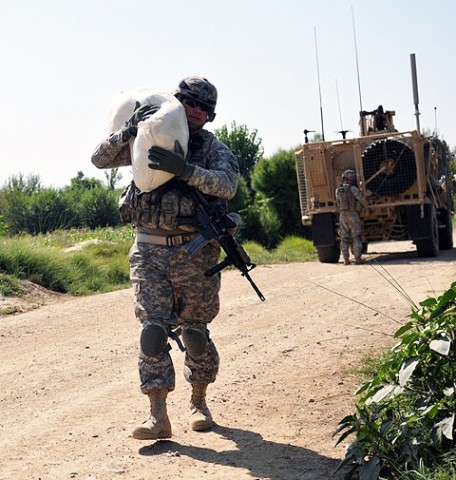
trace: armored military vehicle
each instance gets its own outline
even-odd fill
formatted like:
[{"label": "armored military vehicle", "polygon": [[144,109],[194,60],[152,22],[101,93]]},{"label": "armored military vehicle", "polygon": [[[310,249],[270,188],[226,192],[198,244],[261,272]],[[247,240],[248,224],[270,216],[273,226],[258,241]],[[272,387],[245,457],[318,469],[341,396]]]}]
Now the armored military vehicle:
[{"label": "armored military vehicle", "polygon": [[[335,190],[341,182],[342,172],[347,169],[355,170],[359,187],[369,204],[360,212],[363,226],[362,240],[365,252],[370,241],[413,241],[419,257],[434,257],[440,250],[451,249],[453,245],[452,219],[453,215],[453,180],[450,167],[451,155],[447,143],[434,136],[424,136],[419,130],[418,113],[416,130],[399,132],[395,129],[393,119],[395,112],[379,106],[375,111],[360,112],[360,136],[356,138],[306,143],[295,155],[302,220],[303,224],[312,226],[313,242],[317,250],[320,263],[338,263],[340,255],[340,249],[338,233],[338,213],[336,207]],[[417,108],[417,92],[415,96]]]}]

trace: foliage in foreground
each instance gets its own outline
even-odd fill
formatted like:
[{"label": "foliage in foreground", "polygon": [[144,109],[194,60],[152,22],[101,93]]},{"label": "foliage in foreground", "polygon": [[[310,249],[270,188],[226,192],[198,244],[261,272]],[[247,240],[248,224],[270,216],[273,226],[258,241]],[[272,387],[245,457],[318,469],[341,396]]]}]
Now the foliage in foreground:
[{"label": "foliage in foreground", "polygon": [[355,413],[344,418],[336,432],[339,436],[338,444],[352,434],[356,438],[347,448],[345,457],[340,466],[349,466],[345,479],[374,480],[381,478],[410,479],[448,479],[453,477],[423,476],[423,472],[438,471],[438,466],[446,462],[447,470],[456,466],[456,459],[449,456],[454,447],[456,396],[456,281],[444,294],[436,298],[429,298],[420,303],[421,308],[414,309],[408,322],[397,331],[395,336],[401,340],[391,350],[373,378],[361,385],[357,392],[359,396]]},{"label": "foliage in foreground", "polygon": [[431,468],[425,466],[422,461],[416,470],[409,471],[400,476],[398,480],[456,480],[456,460],[453,455],[443,456],[441,465]]}]

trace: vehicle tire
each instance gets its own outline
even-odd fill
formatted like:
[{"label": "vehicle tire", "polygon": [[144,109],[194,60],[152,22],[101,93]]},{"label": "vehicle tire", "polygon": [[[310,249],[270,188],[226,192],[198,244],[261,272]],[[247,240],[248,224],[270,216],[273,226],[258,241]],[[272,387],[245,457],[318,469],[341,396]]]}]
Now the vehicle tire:
[{"label": "vehicle tire", "polygon": [[439,250],[448,250],[453,248],[453,229],[452,216],[450,211],[446,209],[441,209],[439,215],[439,223],[443,225],[443,227],[439,229]]},{"label": "vehicle tire", "polygon": [[319,261],[322,263],[338,263],[340,256],[340,245],[334,245],[332,246],[316,246]]},{"label": "vehicle tire", "polygon": [[373,178],[366,186],[371,191],[376,195],[395,195],[405,192],[416,180],[416,165],[414,152],[409,146],[402,142],[390,139],[384,139],[372,143],[362,154],[362,158],[364,174],[365,179],[368,180],[381,170],[383,171]]},{"label": "vehicle tire", "polygon": [[431,233],[431,237],[423,240],[417,240],[416,243],[417,252],[419,257],[434,257],[438,255],[439,249],[439,234],[437,214],[435,208],[432,204],[427,221],[430,222],[429,229]]}]

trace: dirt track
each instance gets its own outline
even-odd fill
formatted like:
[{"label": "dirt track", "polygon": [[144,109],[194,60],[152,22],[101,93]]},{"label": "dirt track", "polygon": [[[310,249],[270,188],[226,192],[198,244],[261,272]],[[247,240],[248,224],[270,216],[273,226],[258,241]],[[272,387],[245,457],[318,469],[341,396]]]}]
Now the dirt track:
[{"label": "dirt track", "polygon": [[[343,416],[352,411],[353,393],[358,382],[348,373],[361,357],[395,340],[390,336],[398,327],[400,322],[410,313],[410,306],[370,263],[358,266],[305,263],[256,268],[251,275],[266,296],[266,302],[260,302],[246,280],[234,271],[223,273],[222,310],[212,326],[212,334],[221,355],[222,364],[218,380],[209,390],[209,404],[218,425],[212,432],[198,433],[188,429],[189,388],[182,376],[182,353],[173,346],[177,374],[177,388],[170,396],[169,410],[174,434],[172,441],[140,442],[129,437],[132,427],[146,418],[148,400],[140,393],[136,367],[139,327],[133,315],[131,290],[55,303],[24,314],[0,318],[1,391],[0,396],[0,480],[95,480],[226,479],[317,480],[338,479],[334,471],[343,453],[343,445],[335,448],[332,433]],[[418,259],[411,243],[370,245],[371,253],[416,302],[446,290],[454,280],[456,271],[456,250],[442,252],[437,259]]]}]

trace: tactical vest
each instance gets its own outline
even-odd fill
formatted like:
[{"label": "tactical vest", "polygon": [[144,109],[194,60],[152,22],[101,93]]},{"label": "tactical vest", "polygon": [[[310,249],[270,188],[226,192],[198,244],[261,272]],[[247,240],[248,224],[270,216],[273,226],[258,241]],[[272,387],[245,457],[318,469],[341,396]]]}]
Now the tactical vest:
[{"label": "tactical vest", "polygon": [[356,211],[356,199],[353,194],[351,189],[351,185],[346,184],[342,184],[338,186],[336,194],[338,201],[338,206],[340,211]]},{"label": "tactical vest", "polygon": [[[122,193],[119,203],[119,208],[122,222],[131,223],[136,227],[151,231],[163,230],[168,231],[181,231],[190,232],[195,231],[195,206],[192,199],[181,190],[178,179],[174,178],[150,192],[143,192],[136,187],[133,181]],[[190,140],[188,161],[195,165],[206,167],[206,161],[203,150],[203,137],[196,135]]]}]

